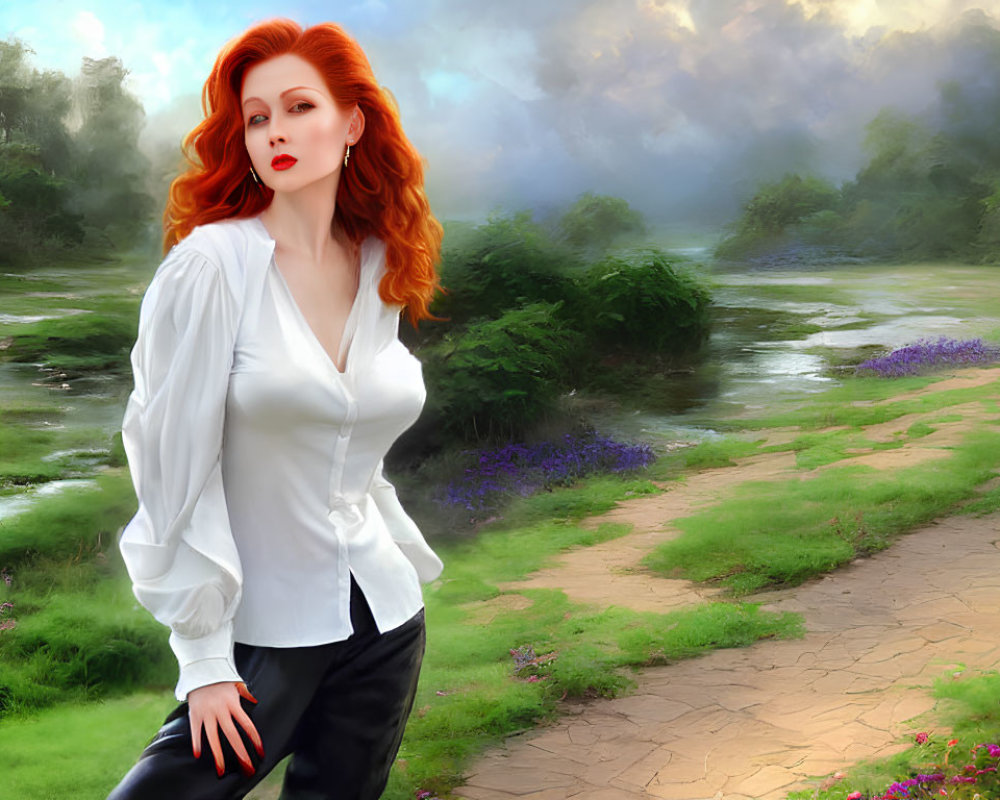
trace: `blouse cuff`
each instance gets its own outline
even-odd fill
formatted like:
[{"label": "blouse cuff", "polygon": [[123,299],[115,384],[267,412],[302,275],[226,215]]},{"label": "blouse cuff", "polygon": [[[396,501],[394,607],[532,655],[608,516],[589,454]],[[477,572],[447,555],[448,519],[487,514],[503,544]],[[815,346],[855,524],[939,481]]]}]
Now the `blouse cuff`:
[{"label": "blouse cuff", "polygon": [[233,621],[229,620],[213,632],[200,638],[189,638],[181,636],[175,631],[171,632],[170,643],[180,666],[180,676],[175,692],[178,700],[185,700],[188,692],[195,688],[212,683],[223,681],[240,681],[241,679],[236,669],[233,656]]},{"label": "blouse cuff", "polygon": [[175,689],[175,698],[180,701],[186,701],[189,692],[200,687],[219,682],[239,682],[243,680],[238,673],[232,660],[223,658],[213,658],[199,661],[181,667],[179,679]]}]

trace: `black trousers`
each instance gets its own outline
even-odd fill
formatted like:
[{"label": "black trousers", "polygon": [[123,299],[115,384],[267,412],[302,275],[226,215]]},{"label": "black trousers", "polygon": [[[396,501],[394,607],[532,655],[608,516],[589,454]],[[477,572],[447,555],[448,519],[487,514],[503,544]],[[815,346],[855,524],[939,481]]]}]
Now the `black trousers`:
[{"label": "black trousers", "polygon": [[351,601],[352,636],[341,642],[311,647],[275,648],[236,644],[234,654],[237,668],[258,704],[240,700],[264,741],[265,758],[260,759],[245,734],[243,740],[257,770],[249,778],[241,772],[235,754],[221,733],[227,769],[221,778],[217,776],[211,751],[203,734],[201,758],[193,758],[187,703],[181,703],[168,717],[137,763],[111,793],[108,800],[227,800],[244,797],[283,757],[290,755],[280,800],[376,800],[384,789],[412,706],[425,644],[424,611],[397,628],[380,635],[363,594],[352,578]]}]

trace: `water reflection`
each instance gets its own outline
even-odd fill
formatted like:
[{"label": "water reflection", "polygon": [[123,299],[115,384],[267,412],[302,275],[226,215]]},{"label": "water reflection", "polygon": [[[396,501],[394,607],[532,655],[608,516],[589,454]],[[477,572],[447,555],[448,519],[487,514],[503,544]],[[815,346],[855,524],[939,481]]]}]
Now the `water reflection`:
[{"label": "water reflection", "polygon": [[900,347],[921,338],[936,338],[950,335],[963,336],[962,329],[966,321],[952,316],[909,315],[904,318],[873,324],[866,328],[854,330],[834,330],[815,333],[798,342],[790,343],[796,347],[806,348],[819,346],[841,348],[855,348],[873,345],[880,345],[890,348]]},{"label": "water reflection", "polygon": [[92,479],[64,479],[51,481],[29,489],[20,491],[16,494],[5,496],[0,496],[0,521],[12,517],[29,509],[37,502],[47,497],[51,497],[69,490],[92,489],[97,487],[97,482]]}]

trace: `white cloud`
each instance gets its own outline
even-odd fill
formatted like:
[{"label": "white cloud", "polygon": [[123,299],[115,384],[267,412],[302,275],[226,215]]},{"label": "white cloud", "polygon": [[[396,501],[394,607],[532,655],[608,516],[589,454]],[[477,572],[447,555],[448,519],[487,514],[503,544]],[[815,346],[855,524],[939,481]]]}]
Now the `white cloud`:
[{"label": "white cloud", "polygon": [[72,37],[77,43],[82,54],[94,58],[103,58],[109,55],[105,43],[105,26],[97,16],[91,11],[81,10],[73,17],[70,27]]}]

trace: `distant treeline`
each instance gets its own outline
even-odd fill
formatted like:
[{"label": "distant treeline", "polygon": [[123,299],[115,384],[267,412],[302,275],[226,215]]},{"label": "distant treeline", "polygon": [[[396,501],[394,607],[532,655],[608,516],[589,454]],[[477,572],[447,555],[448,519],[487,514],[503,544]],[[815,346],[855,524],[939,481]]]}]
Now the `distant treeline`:
[{"label": "distant treeline", "polygon": [[84,58],[80,74],[75,80],[56,70],[37,71],[26,62],[31,49],[16,40],[0,41],[0,266],[27,265],[44,261],[62,250],[84,248],[90,252],[110,251],[133,245],[151,218],[156,205],[144,186],[151,166],[137,147],[144,116],[142,105],[122,87],[127,71],[116,57],[95,60]]},{"label": "distant treeline", "polygon": [[812,175],[789,174],[779,181],[761,186],[747,205],[733,233],[716,249],[719,258],[737,260],[793,253],[800,248],[865,258],[930,260],[947,258],[979,262],[1000,262],[1000,32],[983,24],[969,41],[979,57],[980,73],[973,79],[943,84],[927,112],[919,116],[908,116],[885,108],[867,127],[866,146],[871,158],[853,179],[839,187]]}]

